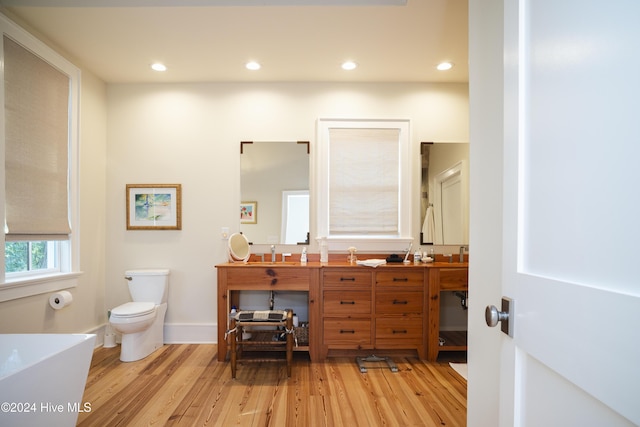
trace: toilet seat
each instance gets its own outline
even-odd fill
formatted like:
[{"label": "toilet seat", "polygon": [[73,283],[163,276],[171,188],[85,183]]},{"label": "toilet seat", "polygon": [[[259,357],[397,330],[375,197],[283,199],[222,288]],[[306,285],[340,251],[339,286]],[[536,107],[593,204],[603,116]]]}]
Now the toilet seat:
[{"label": "toilet seat", "polygon": [[156,305],[151,302],[128,302],[115,308],[111,312],[111,316],[118,318],[131,318],[145,316],[151,314],[155,312]]}]

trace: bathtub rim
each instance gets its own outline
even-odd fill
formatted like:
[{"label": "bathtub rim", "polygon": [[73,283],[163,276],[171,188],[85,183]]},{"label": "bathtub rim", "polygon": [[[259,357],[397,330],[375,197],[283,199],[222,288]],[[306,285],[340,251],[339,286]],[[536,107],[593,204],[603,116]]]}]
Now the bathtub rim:
[{"label": "bathtub rim", "polygon": [[[20,368],[3,375],[0,369],[0,382],[10,377],[58,355],[73,347],[81,345],[86,345],[87,341],[91,342],[92,352],[97,335],[89,333],[17,333],[13,334],[0,334],[0,347],[7,349],[8,356],[0,355],[0,367],[12,352],[15,346],[5,347],[3,337],[9,337],[13,338],[20,337],[27,337],[33,341],[28,344],[38,343],[37,337],[44,338],[45,336],[47,340],[64,337],[70,340],[61,344],[52,351],[42,350],[42,354],[37,356],[21,354],[21,359],[26,356],[29,357],[27,361],[22,360]],[[48,340],[47,344],[51,343]]]}]

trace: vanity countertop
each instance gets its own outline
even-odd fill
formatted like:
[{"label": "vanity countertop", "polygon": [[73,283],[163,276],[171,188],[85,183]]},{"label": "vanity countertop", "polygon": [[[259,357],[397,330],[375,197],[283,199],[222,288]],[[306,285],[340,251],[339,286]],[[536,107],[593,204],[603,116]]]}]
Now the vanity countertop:
[{"label": "vanity countertop", "polygon": [[387,268],[461,268],[468,267],[469,262],[451,262],[433,262],[416,264],[412,263],[407,264],[401,263],[391,263],[383,264],[377,267],[371,267],[362,265],[352,264],[347,262],[331,261],[327,263],[313,262],[308,262],[304,265],[297,261],[290,262],[277,262],[273,263],[269,262],[255,262],[241,263],[243,262],[217,264],[215,268],[236,268],[240,267],[249,268],[335,268],[362,268],[364,269]]},{"label": "vanity countertop", "polygon": [[[468,267],[469,254],[464,254],[465,262],[459,262],[457,253],[453,257],[454,262],[449,262],[449,255],[436,254],[436,262],[432,262],[416,264],[412,262],[408,263],[388,263],[375,267],[363,266],[347,262],[347,253],[329,253],[329,262],[325,263],[319,263],[319,254],[308,254],[309,261],[304,265],[300,263],[300,254],[293,254],[287,257],[286,261],[282,262],[281,253],[276,254],[276,262],[262,261],[260,257],[254,254],[252,255],[247,263],[239,262],[227,262],[216,265],[216,267],[243,267],[262,268],[266,267],[271,268],[303,267],[310,268],[343,268],[347,267],[368,268],[385,268],[389,267],[396,268],[417,268],[421,267],[426,268],[459,268]],[[358,260],[379,259],[386,259],[390,254],[358,254]]]}]

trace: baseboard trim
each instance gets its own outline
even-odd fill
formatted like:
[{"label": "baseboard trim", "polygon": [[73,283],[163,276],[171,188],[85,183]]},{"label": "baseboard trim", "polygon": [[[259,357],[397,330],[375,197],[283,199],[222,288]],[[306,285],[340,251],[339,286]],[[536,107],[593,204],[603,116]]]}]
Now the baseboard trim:
[{"label": "baseboard trim", "polygon": [[96,336],[95,345],[94,343],[94,348],[102,347],[104,343],[104,338],[106,326],[106,324],[101,324],[103,325],[96,326],[96,327],[84,332],[86,334],[95,334]]},{"label": "baseboard trim", "polygon": [[[217,344],[217,325],[213,323],[201,324],[187,323],[164,324],[164,344]],[[106,328],[106,324],[102,324],[83,333],[96,335],[95,348],[102,347],[104,343],[104,337]]]},{"label": "baseboard trim", "polygon": [[[213,323],[173,323],[164,325],[164,340],[165,344],[217,344],[217,324]],[[96,334],[95,348],[100,347],[104,344],[104,336],[106,324],[104,324],[85,332],[88,334]],[[441,330],[446,331],[453,331],[464,330],[463,328],[455,327],[442,327]]]}]

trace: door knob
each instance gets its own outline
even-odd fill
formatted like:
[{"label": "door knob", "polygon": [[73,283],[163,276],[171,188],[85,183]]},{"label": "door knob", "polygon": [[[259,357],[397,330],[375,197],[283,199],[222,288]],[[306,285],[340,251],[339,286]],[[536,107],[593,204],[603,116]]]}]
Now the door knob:
[{"label": "door knob", "polygon": [[513,299],[502,297],[502,309],[500,310],[496,307],[492,305],[485,308],[485,316],[486,324],[490,327],[494,327],[501,323],[501,331],[513,338],[513,320],[512,316],[514,305]]},{"label": "door knob", "polygon": [[509,314],[506,312],[500,311],[493,305],[486,307],[485,312],[485,316],[486,322],[489,327],[495,327],[500,321],[508,320]]}]

